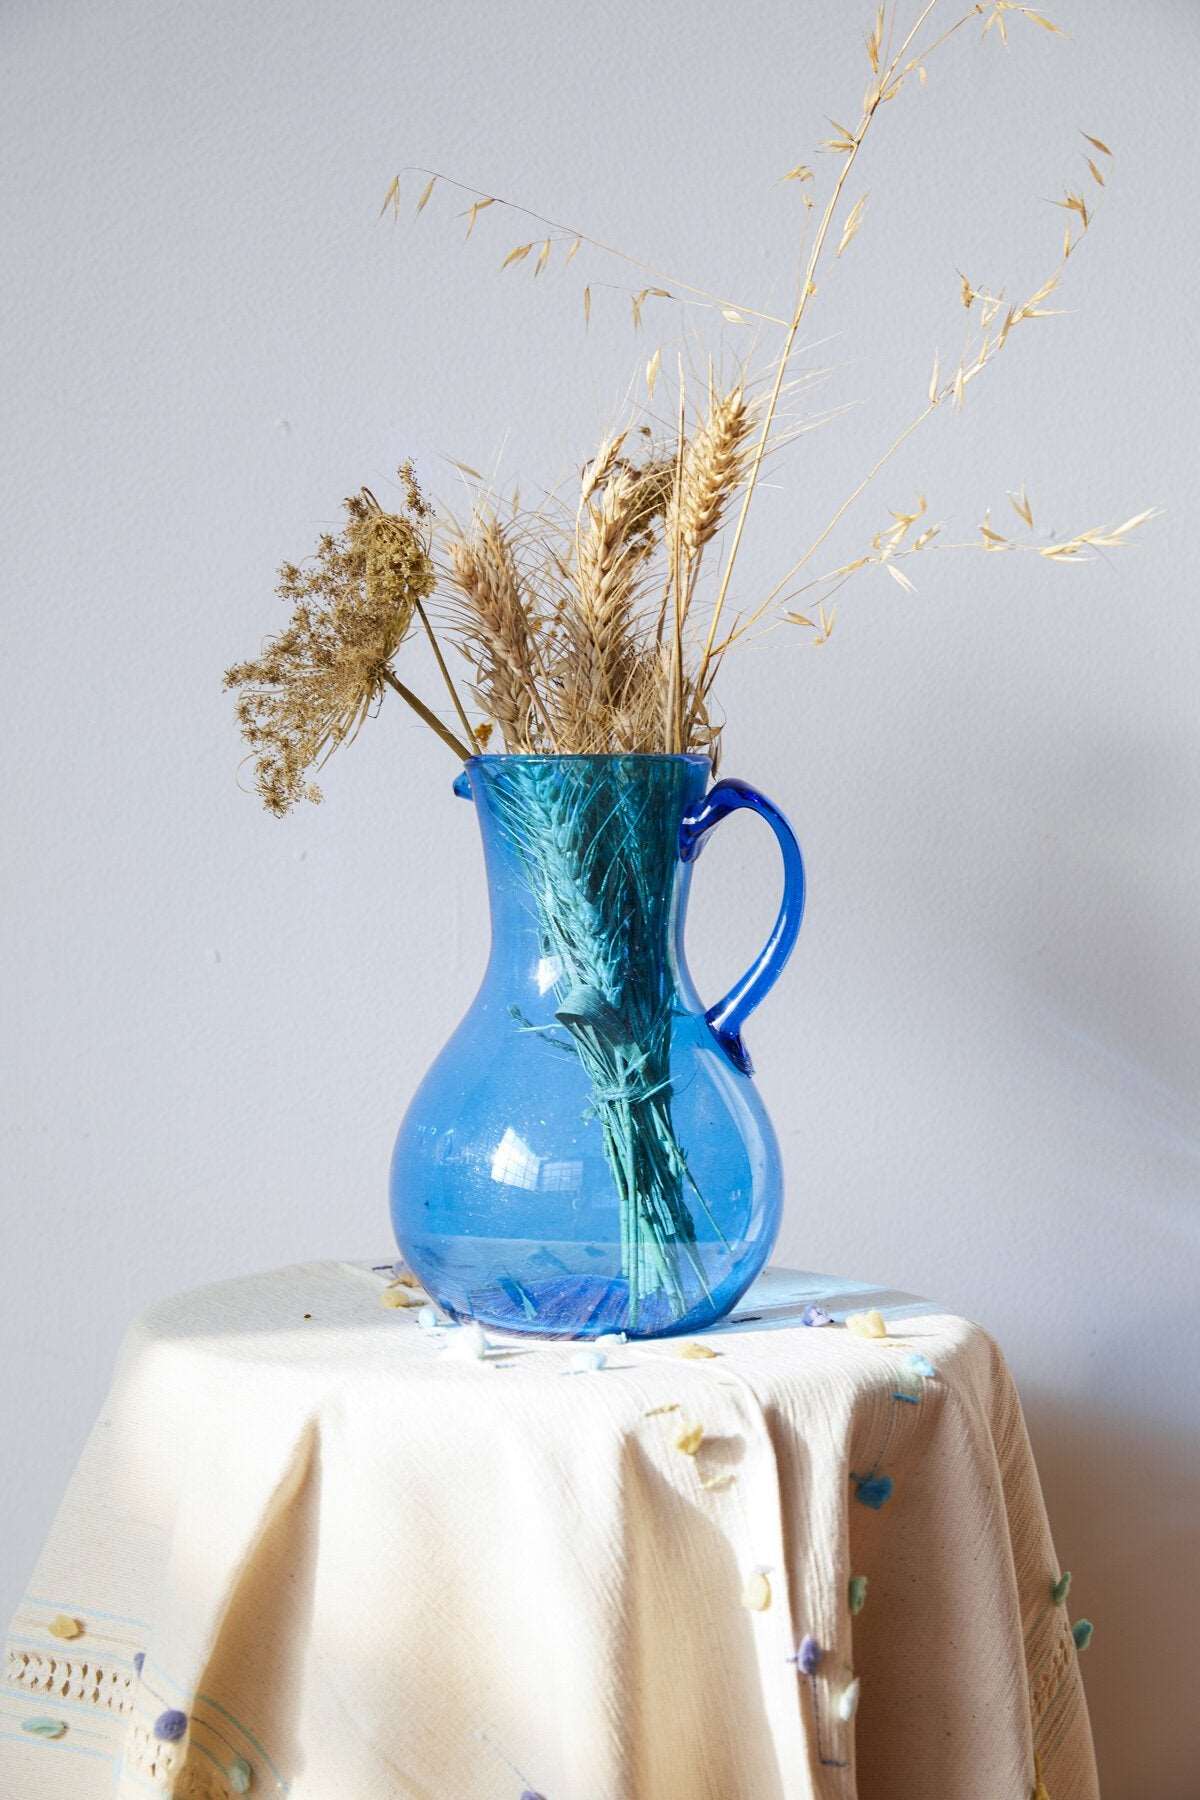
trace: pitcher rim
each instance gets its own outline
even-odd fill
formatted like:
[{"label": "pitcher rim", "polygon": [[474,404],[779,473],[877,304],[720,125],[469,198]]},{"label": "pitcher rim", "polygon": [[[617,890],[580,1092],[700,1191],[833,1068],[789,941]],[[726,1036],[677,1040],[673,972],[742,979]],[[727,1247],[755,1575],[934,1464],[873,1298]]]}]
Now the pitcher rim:
[{"label": "pitcher rim", "polygon": [[647,763],[653,762],[686,763],[707,767],[711,766],[711,757],[703,753],[641,752],[575,753],[539,752],[535,753],[484,752],[465,758],[464,767],[487,764],[588,762],[609,763],[632,761]]}]

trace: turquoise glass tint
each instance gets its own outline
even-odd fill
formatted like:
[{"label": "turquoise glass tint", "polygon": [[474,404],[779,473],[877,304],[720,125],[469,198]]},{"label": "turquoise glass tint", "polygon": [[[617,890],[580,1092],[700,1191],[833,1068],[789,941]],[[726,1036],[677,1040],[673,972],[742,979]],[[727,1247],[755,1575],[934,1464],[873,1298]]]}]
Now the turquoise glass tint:
[{"label": "turquoise glass tint", "polygon": [[[395,1236],[407,1261],[446,1312],[507,1330],[554,1336],[648,1335],[700,1329],[728,1312],[763,1265],[777,1235],[782,1195],[778,1143],[753,1084],[741,1025],[779,975],[799,928],[805,881],[796,839],[778,810],[742,782],[719,781],[708,793],[709,761],[698,756],[494,757],[471,758],[455,788],[474,802],[485,850],[493,941],[483,983],[469,1011],[417,1090],[398,1134],[392,1161],[391,1200]],[[784,896],[771,938],[754,965],[723,999],[706,1009],[691,981],[684,953],[685,912],[695,859],[709,829],[738,807],[757,811],[773,827],[784,859]]]}]

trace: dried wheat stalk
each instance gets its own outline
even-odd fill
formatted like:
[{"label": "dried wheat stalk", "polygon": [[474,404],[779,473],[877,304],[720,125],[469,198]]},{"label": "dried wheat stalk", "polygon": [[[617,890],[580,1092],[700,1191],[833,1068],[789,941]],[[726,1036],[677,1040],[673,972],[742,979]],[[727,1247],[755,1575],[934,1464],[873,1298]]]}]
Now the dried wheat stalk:
[{"label": "dried wheat stalk", "polygon": [[526,754],[543,745],[540,732],[547,723],[536,680],[538,661],[534,632],[521,590],[521,583],[509,537],[494,513],[486,511],[476,522],[473,536],[452,539],[449,549],[450,577],[462,600],[461,639],[464,648],[478,660],[475,695],[488,718],[499,727],[507,751]]}]

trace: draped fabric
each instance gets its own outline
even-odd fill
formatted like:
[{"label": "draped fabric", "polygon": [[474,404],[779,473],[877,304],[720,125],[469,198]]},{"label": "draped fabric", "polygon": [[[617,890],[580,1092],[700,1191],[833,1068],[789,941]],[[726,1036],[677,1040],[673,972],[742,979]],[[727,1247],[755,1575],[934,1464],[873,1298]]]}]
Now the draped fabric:
[{"label": "draped fabric", "polygon": [[[1075,1640],[1016,1393],[998,1349],[979,1328],[907,1296],[772,1270],[696,1352],[675,1339],[606,1347],[606,1367],[575,1371],[578,1345],[494,1338],[484,1359],[460,1359],[453,1338],[381,1303],[387,1275],[355,1265],[322,1262],[224,1283],[163,1303],[130,1329],[111,1390],[10,1631],[0,1693],[0,1800],[134,1800],[147,1794],[217,1800],[241,1793],[327,1800],[1012,1800],[1040,1797],[1095,1800],[1098,1792]],[[857,1336],[844,1317],[879,1306],[888,1335]],[[833,1326],[800,1324],[812,1304],[834,1314]]]}]

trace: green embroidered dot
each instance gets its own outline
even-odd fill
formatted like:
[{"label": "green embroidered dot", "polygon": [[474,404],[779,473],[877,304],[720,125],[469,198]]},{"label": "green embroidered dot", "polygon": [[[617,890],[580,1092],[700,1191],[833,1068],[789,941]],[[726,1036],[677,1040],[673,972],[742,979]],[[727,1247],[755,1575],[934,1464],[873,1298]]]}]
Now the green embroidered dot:
[{"label": "green embroidered dot", "polygon": [[1057,1581],[1053,1583],[1050,1590],[1052,1602],[1056,1605],[1062,1605],[1065,1601],[1070,1589],[1072,1577],[1070,1571],[1064,1571]]},{"label": "green embroidered dot", "polygon": [[231,1789],[238,1794],[245,1794],[250,1792],[253,1782],[253,1769],[249,1762],[239,1756],[234,1759],[227,1772],[227,1776]]},{"label": "green embroidered dot", "polygon": [[1092,1622],[1084,1617],[1076,1621],[1071,1629],[1076,1648],[1081,1652],[1087,1649],[1092,1639],[1094,1631],[1094,1626]]},{"label": "green embroidered dot", "polygon": [[852,1614],[856,1615],[861,1612],[866,1602],[868,1582],[868,1577],[860,1576],[851,1576],[848,1586],[849,1607]]},{"label": "green embroidered dot", "polygon": [[22,1721],[21,1728],[25,1733],[46,1739],[58,1739],[65,1735],[68,1727],[64,1721],[50,1717],[37,1717]]}]

